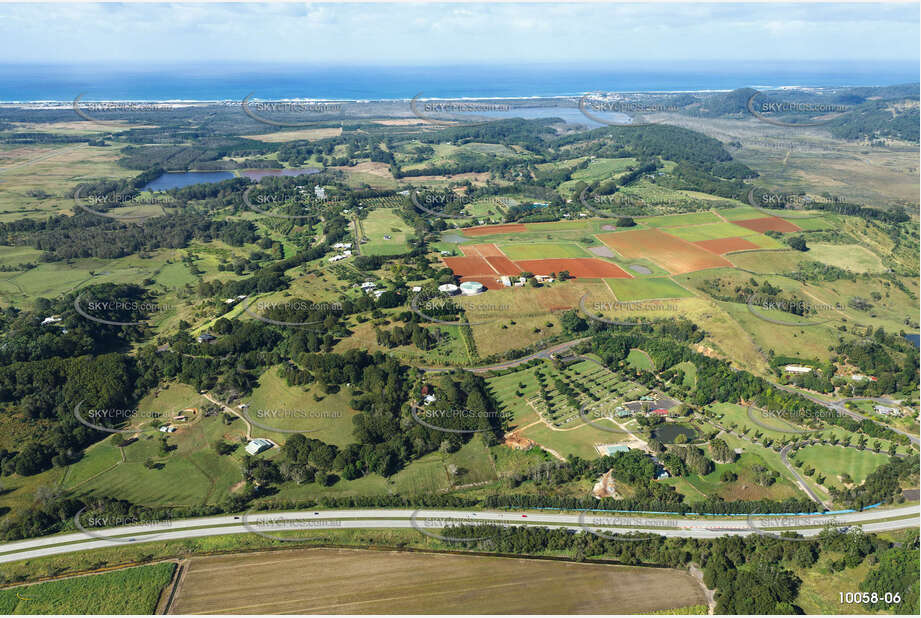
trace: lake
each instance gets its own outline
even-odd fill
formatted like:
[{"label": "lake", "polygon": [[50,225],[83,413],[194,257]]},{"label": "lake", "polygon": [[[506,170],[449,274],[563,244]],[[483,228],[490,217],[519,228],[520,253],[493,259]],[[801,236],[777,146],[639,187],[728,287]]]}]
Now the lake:
[{"label": "lake", "polygon": [[214,183],[230,179],[235,177],[233,173],[225,171],[209,171],[205,172],[167,172],[143,187],[143,190],[158,191],[179,188],[202,183]]},{"label": "lake", "polygon": [[914,345],[917,347],[921,347],[921,334],[905,334],[904,337]]}]

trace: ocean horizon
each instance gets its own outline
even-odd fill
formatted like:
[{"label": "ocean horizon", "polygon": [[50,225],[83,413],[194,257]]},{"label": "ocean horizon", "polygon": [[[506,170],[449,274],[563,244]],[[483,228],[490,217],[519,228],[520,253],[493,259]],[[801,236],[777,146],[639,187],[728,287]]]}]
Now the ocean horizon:
[{"label": "ocean horizon", "polygon": [[597,91],[646,93],[717,92],[750,86],[755,89],[861,87],[884,86],[918,83],[918,63],[886,64],[808,63],[780,66],[742,63],[738,66],[681,66],[620,69],[581,65],[437,66],[342,66],[240,65],[232,68],[208,66],[165,66],[119,67],[96,65],[20,65],[0,64],[0,101],[7,103],[71,102],[81,93],[86,101],[214,102],[240,100],[249,95],[262,100],[299,99],[353,101],[407,101],[418,95],[428,99],[517,99],[571,97]]}]

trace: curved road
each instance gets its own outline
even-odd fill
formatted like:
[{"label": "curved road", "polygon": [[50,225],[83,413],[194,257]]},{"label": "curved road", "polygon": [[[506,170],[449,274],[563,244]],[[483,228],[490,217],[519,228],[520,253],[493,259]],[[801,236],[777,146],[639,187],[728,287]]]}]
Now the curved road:
[{"label": "curved road", "polygon": [[864,397],[846,398],[838,400],[826,401],[819,398],[811,394],[786,385],[771,383],[778,388],[785,391],[802,396],[812,402],[835,411],[840,415],[845,415],[859,421],[868,420],[905,436],[915,445],[921,444],[919,437],[903,430],[889,425],[879,420],[861,415],[846,408],[844,404],[851,401],[873,401],[886,405],[895,405],[894,401],[883,398]]},{"label": "curved road", "polygon": [[789,461],[787,456],[793,445],[789,444],[781,448],[780,455],[781,460],[784,465],[797,481],[803,491],[815,502],[822,505],[825,509],[829,507],[810,487],[796,469]]},{"label": "curved road", "polygon": [[548,527],[575,530],[596,530],[604,536],[641,532],[670,537],[714,538],[726,535],[747,535],[772,529],[798,532],[804,536],[816,536],[827,526],[860,526],[866,533],[919,527],[919,505],[913,505],[836,515],[789,515],[766,520],[769,525],[753,527],[746,518],[636,517],[627,514],[607,513],[579,514],[534,512],[485,511],[376,509],[282,512],[267,512],[238,516],[228,515],[150,523],[138,525],[93,529],[89,532],[70,533],[0,544],[0,563],[5,563],[73,552],[124,545],[231,534],[260,534],[265,535],[294,530],[360,528],[376,529],[389,528],[439,529],[454,524],[486,523],[509,526],[535,524]]}]

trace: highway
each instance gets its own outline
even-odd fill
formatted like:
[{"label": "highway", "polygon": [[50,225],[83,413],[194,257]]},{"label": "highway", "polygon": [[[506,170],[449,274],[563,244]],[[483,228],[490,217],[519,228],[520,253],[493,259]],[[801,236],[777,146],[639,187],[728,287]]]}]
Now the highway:
[{"label": "highway", "polygon": [[68,533],[0,544],[0,563],[11,562],[67,553],[150,542],[157,542],[231,534],[258,534],[271,537],[280,533],[298,530],[330,530],[350,528],[415,528],[432,537],[431,531],[458,524],[535,525],[579,531],[594,530],[607,537],[635,532],[672,537],[713,538],[725,535],[747,535],[759,532],[797,531],[804,536],[815,536],[826,526],[847,527],[858,525],[867,533],[918,527],[921,520],[921,506],[912,505],[836,515],[827,514],[800,516],[711,518],[638,516],[629,514],[596,512],[580,514],[532,511],[469,511],[434,509],[369,509],[283,512],[263,512],[145,523],[137,525],[89,529],[85,532]]}]

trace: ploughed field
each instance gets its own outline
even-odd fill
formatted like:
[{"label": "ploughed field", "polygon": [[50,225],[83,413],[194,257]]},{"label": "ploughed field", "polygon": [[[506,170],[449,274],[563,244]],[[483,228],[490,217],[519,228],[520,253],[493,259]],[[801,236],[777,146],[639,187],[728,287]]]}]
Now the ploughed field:
[{"label": "ploughed field", "polygon": [[210,613],[239,614],[303,613],[308,614],[353,614],[442,613],[446,614],[531,613],[640,613],[707,603],[700,585],[688,574],[680,570],[532,560],[527,559],[339,549],[307,549],[264,553],[191,558],[170,612],[176,614]]}]

